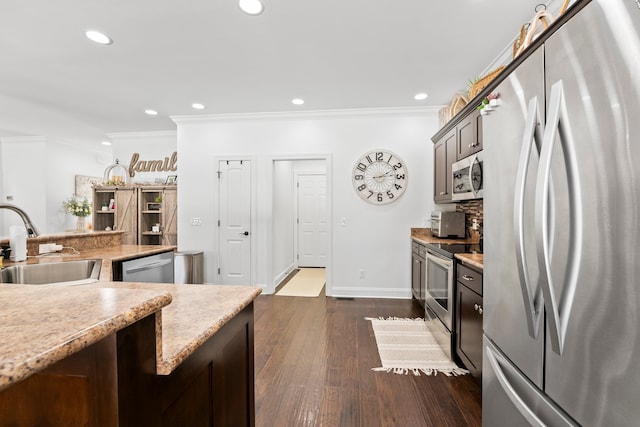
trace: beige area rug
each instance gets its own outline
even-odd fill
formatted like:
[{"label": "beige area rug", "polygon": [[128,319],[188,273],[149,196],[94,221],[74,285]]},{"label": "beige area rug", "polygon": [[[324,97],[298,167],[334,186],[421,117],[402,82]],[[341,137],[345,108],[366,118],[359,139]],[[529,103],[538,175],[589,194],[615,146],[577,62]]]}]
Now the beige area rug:
[{"label": "beige area rug", "polygon": [[371,368],[375,371],[383,371],[406,375],[410,373],[418,376],[422,373],[428,375],[435,375],[439,372],[449,376],[463,375],[470,373],[466,369],[460,368],[448,358],[431,333],[423,319],[404,319],[392,318],[388,319],[372,318],[365,318],[371,321],[381,361],[383,367]]},{"label": "beige area rug", "polygon": [[325,268],[301,268],[275,295],[282,296],[317,297],[320,293],[325,285],[326,279],[326,275]]}]

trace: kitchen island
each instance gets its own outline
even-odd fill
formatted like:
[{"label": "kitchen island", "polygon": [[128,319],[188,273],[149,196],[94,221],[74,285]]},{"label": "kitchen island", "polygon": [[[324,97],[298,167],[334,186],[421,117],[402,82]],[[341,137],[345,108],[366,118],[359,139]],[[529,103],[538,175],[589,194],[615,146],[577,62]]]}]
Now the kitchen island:
[{"label": "kitchen island", "polygon": [[[0,312],[0,419],[4,425],[94,425],[98,426],[183,425],[254,425],[253,312],[253,301],[262,291],[258,288],[237,286],[185,285],[115,282],[103,278],[94,284],[74,286],[0,284],[0,300],[4,308]],[[137,249],[117,246],[83,251],[77,257],[59,257],[65,259],[104,258],[106,263],[141,254]],[[53,258],[30,258],[28,262],[51,262]],[[156,246],[152,251],[174,250]]]}]

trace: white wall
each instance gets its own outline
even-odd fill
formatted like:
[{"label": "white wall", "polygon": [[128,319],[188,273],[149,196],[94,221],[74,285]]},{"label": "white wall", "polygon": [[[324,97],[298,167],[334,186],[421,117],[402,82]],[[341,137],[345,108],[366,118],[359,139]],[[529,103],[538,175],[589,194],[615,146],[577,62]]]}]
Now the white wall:
[{"label": "white wall", "polygon": [[274,168],[273,171],[273,204],[272,233],[273,237],[272,244],[272,269],[274,276],[273,281],[276,284],[285,277],[288,272],[295,266],[294,261],[294,236],[292,224],[294,220],[294,198],[292,182],[294,178],[294,162],[287,160],[273,161]]},{"label": "white wall", "polygon": [[[26,211],[33,223],[41,234],[49,234],[65,231],[74,227],[75,218],[63,211],[62,202],[75,193],[75,175],[101,176],[110,159],[110,151],[101,146],[89,146],[78,147],[45,139],[44,137],[15,137],[0,139],[2,184],[1,195],[1,203],[10,203],[18,206]],[[19,215],[4,209],[0,214],[0,236],[8,237],[10,225],[22,225]]]},{"label": "white wall", "polygon": [[[266,292],[272,291],[273,254],[269,236],[273,235],[273,173],[273,159],[323,155],[329,158],[327,175],[332,198],[330,202],[331,246],[327,291],[334,296],[345,296],[410,298],[410,227],[421,227],[432,209],[433,167],[431,136],[438,130],[437,109],[392,109],[337,112],[288,114],[261,114],[230,117],[174,117],[178,127],[178,167],[180,171],[180,190],[178,194],[179,250],[204,250],[206,263],[205,282],[215,282],[217,265],[216,243],[216,157],[238,155],[255,157],[257,206],[254,236],[258,255],[254,284],[265,287]],[[386,148],[398,154],[407,164],[409,175],[408,187],[402,198],[387,206],[372,206],[359,199],[352,188],[351,175],[354,164],[361,154],[377,148]],[[201,225],[191,226],[191,218],[200,218]],[[341,217],[346,219],[346,226],[340,226]],[[360,278],[360,269],[365,270],[365,278]]]},{"label": "white wall", "polygon": [[[120,164],[125,165],[127,170],[131,164],[132,155],[139,152],[139,159],[146,161],[158,160],[162,161],[167,157],[171,157],[172,153],[177,151],[176,131],[168,131],[166,132],[142,132],[120,133],[110,133],[108,135],[112,143],[113,159],[113,163],[117,158]],[[178,175],[178,171],[152,171],[150,172],[135,172],[135,176],[131,178],[131,182],[146,183],[154,183],[156,179],[163,183],[165,182],[168,175]]]}]

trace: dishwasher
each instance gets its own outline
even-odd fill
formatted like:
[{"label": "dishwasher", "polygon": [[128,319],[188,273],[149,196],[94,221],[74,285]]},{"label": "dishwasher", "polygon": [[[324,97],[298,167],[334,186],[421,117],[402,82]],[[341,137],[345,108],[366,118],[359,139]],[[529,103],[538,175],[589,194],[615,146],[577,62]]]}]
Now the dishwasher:
[{"label": "dishwasher", "polygon": [[122,281],[129,282],[164,283],[174,283],[174,252],[165,252],[158,254],[144,257],[122,262]]}]

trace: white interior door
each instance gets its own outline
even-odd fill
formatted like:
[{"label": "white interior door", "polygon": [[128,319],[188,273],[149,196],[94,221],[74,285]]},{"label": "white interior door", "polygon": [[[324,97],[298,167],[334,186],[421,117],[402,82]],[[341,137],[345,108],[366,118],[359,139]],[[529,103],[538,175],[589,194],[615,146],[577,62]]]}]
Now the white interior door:
[{"label": "white interior door", "polygon": [[251,162],[246,160],[238,160],[228,161],[219,161],[219,227],[220,233],[219,246],[219,283],[234,285],[251,285],[251,169]]},{"label": "white interior door", "polygon": [[328,247],[327,207],[326,174],[299,174],[297,183],[298,197],[298,217],[297,221],[298,249],[298,267],[326,267]]}]

